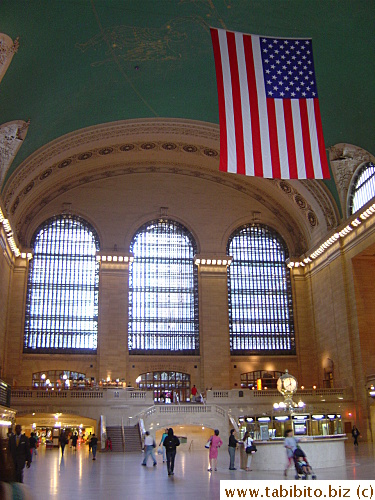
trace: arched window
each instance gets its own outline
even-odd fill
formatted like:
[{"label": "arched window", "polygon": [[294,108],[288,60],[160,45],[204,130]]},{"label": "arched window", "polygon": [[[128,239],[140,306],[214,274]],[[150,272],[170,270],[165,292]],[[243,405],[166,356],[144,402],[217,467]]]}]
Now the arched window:
[{"label": "arched window", "polygon": [[91,381],[86,378],[86,374],[67,370],[49,370],[47,371],[36,372],[32,374],[32,387],[37,388],[45,388],[68,389],[83,388],[91,385]]},{"label": "arched window", "polygon": [[130,354],[186,354],[199,354],[198,294],[197,279],[197,269],[193,261],[196,250],[195,240],[185,227],[174,221],[161,219],[148,222],[137,232],[132,241],[130,249],[134,256],[129,271],[129,310],[128,345]]},{"label": "arched window", "polygon": [[241,388],[248,388],[254,390],[273,389],[277,389],[277,381],[285,372],[276,371],[256,370],[258,371],[249,372],[241,374]]},{"label": "arched window", "polygon": [[358,168],[353,177],[348,194],[348,214],[349,216],[355,213],[375,196],[375,166],[371,161]]},{"label": "arched window", "polygon": [[232,234],[228,242],[227,251],[233,258],[232,263],[228,270],[229,325],[230,333],[230,344],[232,354],[244,355],[255,354],[295,354],[295,338],[294,331],[292,297],[290,277],[286,263],[288,252],[286,245],[278,233],[266,226],[258,224],[242,226]]},{"label": "arched window", "polygon": [[139,389],[149,391],[153,391],[154,395],[154,401],[166,403],[176,403],[186,401],[190,399],[191,390],[190,385],[190,374],[171,371],[155,371],[141,374],[136,381]]},{"label": "arched window", "polygon": [[33,258],[30,262],[28,279],[25,324],[24,352],[55,353],[64,352],[91,353],[97,349],[99,268],[95,253],[99,250],[99,239],[93,228],[85,221],[78,217],[64,215],[51,218],[38,228],[32,240]]}]

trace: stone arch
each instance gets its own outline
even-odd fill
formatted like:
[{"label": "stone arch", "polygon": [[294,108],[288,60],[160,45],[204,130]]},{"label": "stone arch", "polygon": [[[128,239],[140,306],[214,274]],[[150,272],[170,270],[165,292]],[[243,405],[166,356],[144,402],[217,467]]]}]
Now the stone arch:
[{"label": "stone arch", "polygon": [[348,213],[348,193],[352,179],[357,169],[363,164],[369,162],[375,162],[375,156],[369,152],[355,145],[344,143],[339,143],[329,148],[329,157],[332,170],[339,196],[341,205],[342,212],[345,218]]}]

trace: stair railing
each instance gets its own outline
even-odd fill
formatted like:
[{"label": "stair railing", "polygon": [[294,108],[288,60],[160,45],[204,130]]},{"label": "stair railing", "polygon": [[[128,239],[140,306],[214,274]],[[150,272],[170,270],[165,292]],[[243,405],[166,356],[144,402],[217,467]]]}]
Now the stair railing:
[{"label": "stair railing", "polygon": [[125,436],[124,427],[123,416],[121,419],[121,428],[122,442],[123,452],[125,452]]}]

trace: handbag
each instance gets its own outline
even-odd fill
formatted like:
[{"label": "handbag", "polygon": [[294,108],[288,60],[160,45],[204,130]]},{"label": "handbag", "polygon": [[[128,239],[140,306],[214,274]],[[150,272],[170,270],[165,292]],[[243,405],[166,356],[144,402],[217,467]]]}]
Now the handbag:
[{"label": "handbag", "polygon": [[211,445],[211,439],[209,439],[205,445],[205,448],[209,449]]},{"label": "handbag", "polygon": [[157,455],[163,455],[163,450],[161,446],[159,446],[158,449],[157,453],[159,454]]},{"label": "handbag", "polygon": [[247,449],[245,450],[247,454],[254,453],[258,450],[257,449],[255,445],[251,445],[245,448]]}]

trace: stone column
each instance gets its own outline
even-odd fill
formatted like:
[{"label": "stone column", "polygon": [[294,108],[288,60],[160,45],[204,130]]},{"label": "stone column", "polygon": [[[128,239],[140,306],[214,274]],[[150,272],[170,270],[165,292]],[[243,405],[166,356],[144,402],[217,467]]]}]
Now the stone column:
[{"label": "stone column", "polygon": [[200,323],[200,343],[201,365],[201,388],[230,389],[230,352],[227,283],[227,255],[222,259],[204,259],[198,256],[196,262],[199,267],[198,275],[199,283]]},{"label": "stone column", "polygon": [[118,256],[108,258],[101,256],[100,268],[99,303],[98,359],[98,376],[99,380],[109,377],[113,380],[118,379],[127,381],[128,368],[127,364],[128,356],[128,300],[129,278],[129,257],[123,257],[119,260]]},{"label": "stone column", "polygon": [[25,259],[18,258],[13,268],[10,294],[7,311],[7,328],[5,341],[6,343],[5,349],[6,353],[5,357],[4,376],[6,382],[12,385],[31,385],[31,377],[26,379],[22,371],[22,359],[24,332],[25,310],[26,291],[27,285],[28,261]]}]

